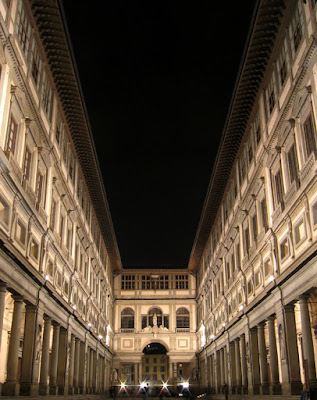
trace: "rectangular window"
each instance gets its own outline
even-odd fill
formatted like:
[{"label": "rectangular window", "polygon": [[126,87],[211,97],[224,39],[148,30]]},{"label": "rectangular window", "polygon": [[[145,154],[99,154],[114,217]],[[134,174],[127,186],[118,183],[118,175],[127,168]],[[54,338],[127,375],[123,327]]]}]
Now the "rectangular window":
[{"label": "rectangular window", "polygon": [[290,182],[292,184],[296,179],[297,181],[298,173],[298,166],[296,152],[295,145],[293,144],[287,154],[288,165]]},{"label": "rectangular window", "polygon": [[298,0],[297,5],[292,18],[291,23],[289,27],[289,34],[291,42],[293,57],[294,57],[299,47],[301,41],[303,37],[303,17],[302,13],[301,2],[299,1]]},{"label": "rectangular window", "polygon": [[285,259],[289,254],[289,244],[288,239],[287,237],[283,239],[283,240],[280,244],[280,250],[281,260]]},{"label": "rectangular window", "polygon": [[43,190],[43,175],[38,171],[36,183],[36,195],[37,203],[40,204],[41,204],[42,200]]},{"label": "rectangular window", "polygon": [[240,257],[240,245],[238,242],[235,247],[235,258],[237,270],[240,270],[241,266]]},{"label": "rectangular window", "polygon": [[16,228],[15,237],[24,247],[26,243],[26,228],[22,221],[18,219],[17,222]]},{"label": "rectangular window", "polygon": [[39,87],[40,81],[42,63],[39,52],[37,44],[34,38],[32,45],[31,58],[31,74],[34,80],[34,82],[37,88]]},{"label": "rectangular window", "polygon": [[316,141],[315,136],[316,132],[315,125],[312,115],[310,114],[306,119],[303,125],[304,131],[304,138],[305,144],[306,156],[308,159],[310,155],[314,152],[316,152]]},{"label": "rectangular window", "polygon": [[253,238],[253,242],[256,242],[258,234],[257,217],[257,216],[255,213],[254,216],[252,218],[252,224]]},{"label": "rectangular window", "polygon": [[10,207],[7,201],[2,198],[4,197],[0,197],[0,221],[7,226],[9,226],[10,216]]},{"label": "rectangular window", "polygon": [[168,289],[169,281],[169,276],[167,275],[161,275],[159,278],[159,289]]},{"label": "rectangular window", "polygon": [[301,219],[300,222],[295,225],[294,231],[295,243],[296,245],[303,241],[306,237],[306,233],[304,221],[305,220]]},{"label": "rectangular window", "polygon": [[143,290],[146,289],[150,289],[151,287],[151,280],[150,276],[146,275],[147,276],[142,276],[142,279],[141,286]]},{"label": "rectangular window", "polygon": [[266,112],[268,117],[271,115],[273,110],[275,106],[275,98],[276,100],[275,92],[275,88],[274,75],[273,73],[270,81],[265,91],[265,96]]},{"label": "rectangular window", "polygon": [[50,222],[50,227],[53,232],[55,228],[56,212],[56,207],[57,205],[55,201],[53,199],[52,201],[51,207]]},{"label": "rectangular window", "polygon": [[30,247],[30,254],[32,258],[36,261],[38,261],[39,255],[39,244],[33,239],[32,239]]},{"label": "rectangular window", "polygon": [[6,147],[6,151],[15,154],[16,141],[17,137],[17,130],[18,126],[12,114],[11,113],[8,127],[7,138]]},{"label": "rectangular window", "polygon": [[280,205],[278,204],[283,204],[284,194],[284,189],[283,185],[282,176],[281,170],[278,170],[274,177],[275,186],[275,190],[276,206]]},{"label": "rectangular window", "polygon": [[49,80],[46,74],[44,73],[43,72],[42,92],[41,98],[42,106],[50,121],[51,119],[52,108],[53,98],[53,91],[50,84]]},{"label": "rectangular window", "polygon": [[16,31],[19,42],[24,53],[26,57],[28,56],[30,44],[31,32],[31,25],[28,17],[24,8],[21,0],[19,2],[18,8],[17,21]]},{"label": "rectangular window", "polygon": [[267,210],[266,199],[265,197],[261,200],[260,205],[262,221],[262,224],[266,233],[267,229],[268,231],[268,217]]},{"label": "rectangular window", "polygon": [[175,275],[175,288],[178,289],[188,289],[188,275],[184,275],[186,274],[182,275]]},{"label": "rectangular window", "polygon": [[121,289],[126,290],[134,290],[135,288],[135,276],[133,275],[122,275],[121,280]]},{"label": "rectangular window", "polygon": [[245,230],[244,228],[244,247],[245,255],[248,254],[250,247],[250,241],[249,226],[246,226]]},{"label": "rectangular window", "polygon": [[25,149],[24,161],[23,170],[24,179],[29,180],[30,174],[31,156],[31,152],[27,146]]},{"label": "rectangular window", "polygon": [[289,69],[289,62],[287,50],[288,46],[287,45],[287,40],[285,39],[283,44],[281,48],[279,57],[277,61],[277,71],[279,83],[279,87],[281,91],[287,76]]}]

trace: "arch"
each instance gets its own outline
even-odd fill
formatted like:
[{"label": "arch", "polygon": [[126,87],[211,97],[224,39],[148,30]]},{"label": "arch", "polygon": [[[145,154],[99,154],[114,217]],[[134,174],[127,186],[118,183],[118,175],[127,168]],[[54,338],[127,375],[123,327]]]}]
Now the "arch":
[{"label": "arch", "polygon": [[153,338],[148,340],[143,344],[142,349],[142,353],[144,353],[144,350],[147,346],[152,344],[153,343],[158,343],[162,345],[166,348],[167,353],[171,350],[165,341],[161,339],[155,338],[155,340],[153,340]]},{"label": "arch", "polygon": [[125,307],[121,312],[121,329],[134,329],[134,310],[130,307]]},{"label": "arch", "polygon": [[190,314],[189,310],[185,307],[179,307],[176,311],[176,327],[179,328],[190,328]]}]

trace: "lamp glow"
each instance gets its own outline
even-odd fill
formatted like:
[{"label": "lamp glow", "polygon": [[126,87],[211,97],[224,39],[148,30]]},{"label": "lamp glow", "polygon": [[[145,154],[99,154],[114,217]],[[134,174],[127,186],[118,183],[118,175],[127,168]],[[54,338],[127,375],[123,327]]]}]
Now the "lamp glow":
[{"label": "lamp glow", "polygon": [[269,280],[271,282],[273,282],[275,279],[273,275],[270,275]]},{"label": "lamp glow", "polygon": [[164,382],[163,385],[163,389],[167,389],[168,386],[166,382]]},{"label": "lamp glow", "polygon": [[243,305],[240,305],[239,308],[240,311],[243,311],[244,307]]},{"label": "lamp glow", "polygon": [[47,275],[45,275],[45,280],[48,281],[49,280],[49,276]]},{"label": "lamp glow", "polygon": [[73,305],[72,308],[75,312],[76,309],[76,305]]},{"label": "lamp glow", "polygon": [[146,383],[145,382],[141,382],[140,387],[142,389],[144,389],[146,387]]},{"label": "lamp glow", "polygon": [[103,336],[101,335],[98,336],[99,340],[102,340]]},{"label": "lamp glow", "polygon": [[224,323],[221,325],[224,327],[227,325]]},{"label": "lamp glow", "polygon": [[190,382],[186,381],[182,383],[182,385],[184,389],[188,389],[189,387],[189,383]]},{"label": "lamp glow", "polygon": [[126,386],[127,385],[123,382],[122,381],[120,386],[121,390],[124,390]]},{"label": "lamp glow", "polygon": [[88,323],[88,324],[89,329],[92,325],[91,323]]},{"label": "lamp glow", "polygon": [[214,340],[215,339],[215,335],[213,334],[211,334],[210,337],[211,340]]}]

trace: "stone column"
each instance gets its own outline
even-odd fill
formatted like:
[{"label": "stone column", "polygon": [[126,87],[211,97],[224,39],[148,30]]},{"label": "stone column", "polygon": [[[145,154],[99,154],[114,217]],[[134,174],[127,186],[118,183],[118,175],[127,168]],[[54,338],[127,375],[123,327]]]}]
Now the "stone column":
[{"label": "stone column", "polygon": [[89,375],[89,383],[90,393],[93,393],[93,389],[94,387],[93,383],[94,369],[94,352],[91,348],[90,350],[90,355],[89,370],[90,374]]},{"label": "stone column", "polygon": [[58,363],[59,345],[60,329],[60,325],[56,322],[54,320],[53,325],[53,337],[52,350],[50,360],[50,367],[49,388],[49,393],[52,395],[57,395],[57,371]]},{"label": "stone column", "polygon": [[275,318],[274,316],[270,316],[269,318],[268,316],[268,322],[269,344],[270,361],[271,381],[271,393],[272,395],[277,394],[281,394],[281,387],[279,383],[279,374],[278,367],[277,348],[276,344],[275,325]]},{"label": "stone column", "polygon": [[220,373],[219,386],[220,390],[219,393],[223,392],[222,391],[222,388],[224,384],[224,353],[223,348],[219,350],[220,360]]},{"label": "stone column", "polygon": [[7,288],[6,283],[1,282],[0,285],[0,352],[1,350],[2,337],[3,323],[5,306],[5,300],[6,290]]},{"label": "stone column", "polygon": [[74,394],[74,379],[75,361],[75,336],[73,335],[71,336],[70,353],[70,359],[69,378],[69,393],[70,395]]},{"label": "stone column", "polygon": [[43,336],[42,351],[41,366],[40,375],[39,394],[43,395],[47,395],[48,393],[48,384],[49,362],[49,352],[50,340],[51,322],[51,318],[47,316],[44,316],[44,331]]},{"label": "stone column", "polygon": [[250,334],[250,338],[249,342],[250,348],[250,356],[251,376],[252,380],[249,384],[249,394],[260,394],[260,383],[259,364],[258,343],[257,328],[251,328],[249,332]]},{"label": "stone column", "polygon": [[225,345],[223,349],[224,355],[224,384],[228,384],[228,361],[227,346]]},{"label": "stone column", "polygon": [[309,383],[310,389],[314,395],[310,395],[313,399],[315,394],[317,397],[317,387],[316,370],[314,356],[314,349],[312,335],[311,325],[308,306],[308,295],[301,295],[299,299],[300,310],[302,331],[303,354],[305,369],[306,379]]},{"label": "stone column", "polygon": [[216,393],[220,393],[221,389],[221,363],[220,358],[221,360],[220,354],[220,350],[219,350],[215,352],[216,370]]},{"label": "stone column", "polygon": [[60,330],[59,344],[58,359],[57,374],[57,378],[58,394],[64,395],[68,394],[68,381],[67,371],[68,363],[67,357],[68,351],[68,340],[67,329],[61,327]]},{"label": "stone column", "polygon": [[8,350],[7,367],[7,377],[6,381],[3,385],[2,391],[2,395],[9,396],[14,396],[19,394],[19,386],[17,383],[17,370],[18,366],[19,350],[21,331],[22,312],[23,306],[23,297],[13,295],[12,297],[14,301],[13,316],[11,328],[11,332],[9,346]]},{"label": "stone column", "polygon": [[237,388],[236,392],[237,394],[241,394],[242,378],[241,371],[241,367],[240,348],[240,338],[236,338],[234,342],[235,357],[236,377],[236,384]]},{"label": "stone column", "polygon": [[230,381],[231,393],[236,393],[237,386],[236,371],[236,365],[235,350],[235,346],[234,342],[230,342],[229,345],[230,366]]},{"label": "stone column", "polygon": [[247,370],[246,351],[245,335],[244,334],[240,336],[241,350],[241,367],[242,387],[242,393],[245,394],[248,392],[248,387]]},{"label": "stone column", "polygon": [[88,367],[87,365],[86,348],[86,344],[82,342],[80,342],[80,353],[79,372],[78,384],[79,386],[79,393],[81,394],[85,394],[86,392],[86,376]]},{"label": "stone column", "polygon": [[284,307],[285,329],[285,341],[284,343],[283,330],[280,335],[281,357],[282,360],[286,358],[285,346],[287,350],[287,358],[289,378],[289,384],[285,385],[284,379],[282,385],[283,394],[301,394],[302,390],[302,386],[300,376],[299,357],[298,352],[297,341],[296,326],[294,312],[294,304],[289,304]]},{"label": "stone column", "polygon": [[74,368],[74,374],[73,383],[74,391],[73,389],[74,394],[78,394],[80,392],[78,391],[79,385],[79,372],[80,354],[80,340],[77,338],[75,338],[75,343]]},{"label": "stone column", "polygon": [[258,335],[259,356],[260,366],[260,371],[261,391],[261,395],[265,395],[269,394],[268,377],[267,360],[266,349],[265,336],[264,332],[265,322],[261,322],[257,327]]},{"label": "stone column", "polygon": [[38,377],[39,379],[39,359],[42,332],[43,316],[43,312],[39,307],[27,304],[26,309],[23,345],[23,350],[21,367],[20,386],[20,395],[37,395],[39,390]]}]

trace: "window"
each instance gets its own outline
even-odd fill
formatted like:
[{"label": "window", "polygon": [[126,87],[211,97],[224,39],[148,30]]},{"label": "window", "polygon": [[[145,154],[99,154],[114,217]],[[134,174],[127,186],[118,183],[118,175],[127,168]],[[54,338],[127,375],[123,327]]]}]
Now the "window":
[{"label": "window", "polygon": [[64,229],[65,225],[65,218],[61,213],[60,218],[59,234],[61,238],[63,240]]},{"label": "window", "polygon": [[50,276],[51,277],[53,277],[54,269],[53,261],[49,258],[47,262],[46,274]]},{"label": "window", "polygon": [[56,212],[56,207],[57,205],[55,201],[53,199],[52,201],[51,207],[50,222],[50,227],[53,232],[55,228]]},{"label": "window", "polygon": [[30,254],[32,258],[36,261],[38,261],[39,255],[39,245],[37,241],[34,240],[36,239],[32,239],[30,247]]},{"label": "window", "polygon": [[175,275],[175,288],[178,289],[188,289],[188,275],[184,275],[186,274],[182,275]]},{"label": "window", "polygon": [[287,154],[287,156],[289,175],[290,183],[292,184],[293,182],[297,180],[298,174],[298,166],[296,152],[295,145],[293,144]]},{"label": "window", "polygon": [[19,219],[17,221],[16,228],[15,237],[24,247],[26,243],[26,228],[23,222]]},{"label": "window", "polygon": [[133,275],[122,275],[121,278],[121,289],[124,290],[134,290],[135,288],[135,276]]},{"label": "window", "polygon": [[275,196],[276,208],[279,204],[283,205],[284,194],[284,190],[282,176],[282,175],[280,168],[274,176],[275,190]]},{"label": "window", "polygon": [[62,275],[60,271],[58,270],[56,274],[56,283],[57,287],[61,288],[62,282]]},{"label": "window", "polygon": [[294,57],[298,49],[303,36],[303,26],[302,28],[303,20],[301,3],[299,0],[289,27],[289,37],[290,37],[293,56]]},{"label": "window", "polygon": [[274,75],[273,73],[270,81],[265,91],[265,100],[267,117],[269,117],[271,114],[275,106],[275,88]]},{"label": "window", "polygon": [[259,269],[256,271],[255,272],[254,276],[255,282],[255,286],[256,288],[260,286],[262,280],[261,277],[261,273]]},{"label": "window", "polygon": [[72,246],[73,230],[73,225],[71,221],[68,221],[67,237],[66,241],[66,245],[69,251],[70,254],[72,250]]},{"label": "window", "polygon": [[289,62],[287,50],[287,41],[285,38],[283,45],[282,45],[279,57],[277,61],[277,72],[280,90],[281,90],[285,82],[289,69]]},{"label": "window", "polygon": [[294,232],[295,244],[297,245],[301,243],[306,237],[306,233],[305,224],[303,219],[302,219],[295,225]]},{"label": "window", "polygon": [[39,171],[38,171],[36,183],[36,195],[37,203],[40,204],[41,204],[42,200],[43,184],[43,176],[41,172]]},{"label": "window", "polygon": [[177,309],[176,314],[176,324],[177,328],[189,328],[190,326],[189,316],[189,312],[186,307],[181,307]]},{"label": "window", "polygon": [[7,201],[1,196],[0,197],[0,221],[7,226],[9,226],[10,216],[10,207]]},{"label": "window", "polygon": [[272,275],[273,273],[273,269],[272,265],[271,260],[272,259],[268,258],[264,261],[264,275],[266,278]]},{"label": "window", "polygon": [[267,211],[266,198],[264,195],[264,197],[260,202],[260,206],[262,222],[262,225],[265,231],[265,233],[268,229],[268,216]]},{"label": "window", "polygon": [[240,246],[239,241],[235,246],[235,256],[236,266],[237,270],[240,270],[241,266],[240,257]]},{"label": "window", "polygon": [[313,222],[314,226],[317,224],[317,202],[315,202],[312,207]]},{"label": "window", "polygon": [[253,292],[253,283],[252,279],[249,279],[247,282],[247,293],[249,297]]},{"label": "window", "polygon": [[24,178],[27,180],[29,180],[30,174],[31,156],[31,152],[27,146],[26,145],[24,159],[23,172]]},{"label": "window", "polygon": [[168,289],[169,285],[169,276],[167,275],[161,275],[159,279],[159,289]]},{"label": "window", "polygon": [[53,92],[48,79],[47,75],[43,72],[42,92],[41,98],[42,104],[42,106],[50,121],[51,117],[52,108],[53,96]]},{"label": "window", "polygon": [[134,329],[134,312],[132,308],[128,307],[121,311],[121,328],[123,328]]},{"label": "window", "polygon": [[281,261],[289,256],[289,245],[288,238],[286,237],[281,241],[280,246],[280,251]]},{"label": "window", "polygon": [[252,224],[253,238],[253,242],[256,242],[258,234],[257,217],[256,212],[252,217]]},{"label": "window", "polygon": [[150,276],[146,275],[145,277],[143,274],[142,278],[142,282],[141,283],[142,289],[150,289],[151,287],[151,281]]},{"label": "window", "polygon": [[250,247],[250,241],[249,226],[247,225],[244,230],[244,254],[245,252],[244,256],[246,256],[248,254]]},{"label": "window", "polygon": [[64,281],[63,289],[64,295],[68,296],[69,288],[69,282],[66,278]]},{"label": "window", "polygon": [[16,141],[17,137],[17,130],[18,126],[12,114],[11,113],[8,127],[7,138],[6,147],[6,151],[15,154]]},{"label": "window", "polygon": [[27,15],[22,5],[22,1],[20,0],[19,2],[17,19],[16,32],[22,49],[26,57],[28,56],[29,49],[30,45],[31,29],[31,25]]},{"label": "window", "polygon": [[168,329],[169,327],[169,316],[164,316],[164,327]]},{"label": "window", "polygon": [[316,152],[316,145],[315,132],[316,134],[315,124],[312,115],[310,114],[306,119],[303,125],[304,133],[304,138],[306,154],[306,158],[310,158],[308,157],[314,152]]},{"label": "window", "polygon": [[34,80],[34,82],[37,88],[39,88],[42,63],[39,52],[37,44],[34,38],[32,45],[31,58],[31,74]]}]

